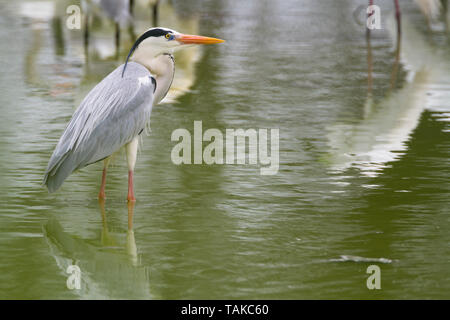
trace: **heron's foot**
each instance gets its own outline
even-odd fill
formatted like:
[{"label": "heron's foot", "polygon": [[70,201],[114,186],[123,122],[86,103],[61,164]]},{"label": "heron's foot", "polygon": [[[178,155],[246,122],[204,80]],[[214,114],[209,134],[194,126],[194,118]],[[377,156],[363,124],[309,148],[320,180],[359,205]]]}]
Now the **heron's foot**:
[{"label": "heron's foot", "polygon": [[128,203],[129,202],[136,202],[136,197],[135,199],[134,192],[131,190],[129,190],[127,198]]}]

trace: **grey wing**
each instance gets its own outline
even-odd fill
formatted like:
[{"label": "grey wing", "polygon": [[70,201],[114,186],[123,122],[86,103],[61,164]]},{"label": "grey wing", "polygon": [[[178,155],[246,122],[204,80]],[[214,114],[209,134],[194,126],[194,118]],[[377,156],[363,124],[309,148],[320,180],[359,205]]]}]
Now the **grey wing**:
[{"label": "grey wing", "polygon": [[44,182],[50,192],[57,190],[68,176],[74,171],[87,165],[101,160],[109,156],[138,135],[145,127],[146,122],[149,122],[153,100],[153,94],[156,84],[149,71],[142,66],[132,63],[127,71],[125,79],[121,77],[122,65],[105,78],[88,94],[77,109],[59,141],[48,164],[44,178]]}]

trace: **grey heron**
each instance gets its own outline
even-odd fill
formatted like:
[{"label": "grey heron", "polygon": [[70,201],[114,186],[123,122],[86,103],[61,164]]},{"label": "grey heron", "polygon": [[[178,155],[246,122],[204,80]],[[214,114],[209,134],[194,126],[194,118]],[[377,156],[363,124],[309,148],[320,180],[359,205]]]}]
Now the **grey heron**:
[{"label": "grey heron", "polygon": [[225,42],[221,39],[192,35],[186,35],[170,29],[158,27],[149,29],[138,38],[130,50],[125,63],[118,67],[107,76],[89,92],[75,112],[60,139],[49,161],[44,177],[44,181],[50,193],[56,191],[73,171],[104,159],[104,165],[100,190],[98,198],[105,199],[106,173],[110,156],[125,145],[128,167],[128,201],[135,201],[133,186],[133,174],[136,160],[139,138],[150,118],[152,106],[158,104],[167,93],[171,85],[175,70],[174,58],[172,54],[174,50],[197,44],[212,44]]},{"label": "grey heron", "polygon": [[[153,25],[156,26],[158,23],[158,11],[159,1],[161,0],[137,0],[140,2],[145,5],[149,4],[151,8],[151,12],[152,20]],[[129,0],[129,8],[130,14],[134,15],[133,14],[135,0]]]},{"label": "grey heron", "polygon": [[129,0],[82,0],[83,11],[86,13],[85,18],[84,35],[84,39],[85,47],[87,47],[89,42],[89,24],[90,16],[93,16],[97,14],[104,15],[108,18],[114,22],[115,28],[115,40],[116,50],[117,52],[120,45],[120,27],[126,24],[131,23],[130,5]]}]

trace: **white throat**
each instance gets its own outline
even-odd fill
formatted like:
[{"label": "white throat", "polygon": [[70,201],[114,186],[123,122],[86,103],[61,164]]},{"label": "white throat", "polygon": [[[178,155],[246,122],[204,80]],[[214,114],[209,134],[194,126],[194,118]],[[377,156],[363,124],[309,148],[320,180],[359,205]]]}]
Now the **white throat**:
[{"label": "white throat", "polygon": [[157,86],[154,95],[153,105],[157,104],[164,98],[171,86],[173,79],[175,70],[174,59],[171,54],[160,54],[156,56],[152,56],[148,50],[137,50],[131,59],[133,61],[139,63],[147,68],[155,79]]}]

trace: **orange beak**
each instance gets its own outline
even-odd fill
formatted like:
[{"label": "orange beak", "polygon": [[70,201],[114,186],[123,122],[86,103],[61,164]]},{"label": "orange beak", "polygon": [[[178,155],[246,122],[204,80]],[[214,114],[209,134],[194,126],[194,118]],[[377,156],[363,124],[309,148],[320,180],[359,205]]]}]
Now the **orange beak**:
[{"label": "orange beak", "polygon": [[209,37],[200,36],[196,35],[189,35],[181,34],[176,37],[177,41],[183,44],[212,44],[221,43],[225,42],[225,40]]}]

